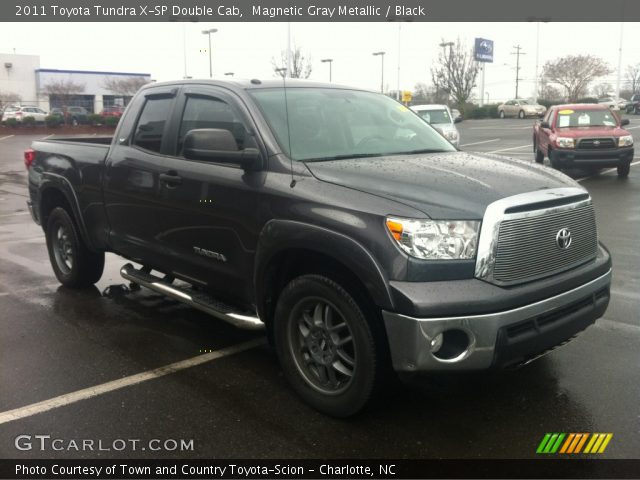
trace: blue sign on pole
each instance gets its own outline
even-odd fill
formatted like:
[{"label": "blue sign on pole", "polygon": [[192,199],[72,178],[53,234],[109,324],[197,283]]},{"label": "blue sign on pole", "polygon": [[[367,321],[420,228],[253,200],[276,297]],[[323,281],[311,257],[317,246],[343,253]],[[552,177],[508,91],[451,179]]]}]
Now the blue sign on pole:
[{"label": "blue sign on pole", "polygon": [[485,39],[481,38],[475,38],[475,42],[474,55],[475,60],[481,62],[493,63],[493,57],[494,45],[492,40]]}]

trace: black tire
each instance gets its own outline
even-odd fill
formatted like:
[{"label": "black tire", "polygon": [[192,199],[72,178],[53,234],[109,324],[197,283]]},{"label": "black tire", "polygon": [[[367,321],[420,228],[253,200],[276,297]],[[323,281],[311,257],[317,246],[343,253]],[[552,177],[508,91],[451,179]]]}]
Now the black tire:
[{"label": "black tire", "polygon": [[275,346],[285,377],[297,393],[310,405],[321,412],[336,417],[347,417],[355,414],[363,408],[382,384],[388,362],[383,345],[385,335],[375,334],[377,329],[367,321],[364,313],[367,309],[360,306],[352,295],[339,284],[322,275],[309,274],[293,279],[282,291],[275,311],[274,336]]},{"label": "black tire", "polygon": [[499,117],[502,119],[506,118],[505,117],[504,109],[503,111],[502,109],[499,113]]},{"label": "black tire", "polygon": [[630,172],[630,164],[628,163],[623,165],[619,165],[617,168],[617,173],[618,177],[623,178],[629,177],[628,176]]},{"label": "black tire", "polygon": [[94,284],[101,278],[104,267],[104,252],[91,252],[85,244],[72,218],[64,208],[56,207],[49,216],[46,231],[46,240],[49,256],[55,275],[62,285],[72,288],[83,288]]},{"label": "black tire", "polygon": [[640,113],[640,108],[637,106],[635,106],[633,110],[633,112],[636,116],[637,115]]},{"label": "black tire", "polygon": [[73,117],[71,121],[72,126],[78,126],[79,124],[78,119],[74,117]]},{"label": "black tire", "polygon": [[525,117],[525,112],[522,110],[520,110],[518,114],[518,118],[520,119],[524,119]]},{"label": "black tire", "polygon": [[543,164],[544,162],[544,153],[538,149],[537,142],[537,141],[534,137],[533,142],[533,147],[535,162],[539,164]]}]

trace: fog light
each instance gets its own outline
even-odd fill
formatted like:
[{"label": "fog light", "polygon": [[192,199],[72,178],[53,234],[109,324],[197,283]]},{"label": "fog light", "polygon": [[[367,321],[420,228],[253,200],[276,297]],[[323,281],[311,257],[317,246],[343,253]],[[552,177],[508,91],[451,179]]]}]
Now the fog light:
[{"label": "fog light", "polygon": [[442,346],[443,342],[443,337],[444,339],[442,332],[432,339],[430,344],[431,348],[431,352],[434,353],[438,352]]}]

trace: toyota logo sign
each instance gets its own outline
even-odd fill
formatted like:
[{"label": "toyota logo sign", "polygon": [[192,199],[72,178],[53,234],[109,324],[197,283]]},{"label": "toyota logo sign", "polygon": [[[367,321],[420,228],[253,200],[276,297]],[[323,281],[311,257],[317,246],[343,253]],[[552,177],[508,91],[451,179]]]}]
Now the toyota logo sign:
[{"label": "toyota logo sign", "polygon": [[556,235],[556,242],[559,248],[563,250],[568,249],[572,242],[572,238],[570,230],[568,228],[560,229]]}]

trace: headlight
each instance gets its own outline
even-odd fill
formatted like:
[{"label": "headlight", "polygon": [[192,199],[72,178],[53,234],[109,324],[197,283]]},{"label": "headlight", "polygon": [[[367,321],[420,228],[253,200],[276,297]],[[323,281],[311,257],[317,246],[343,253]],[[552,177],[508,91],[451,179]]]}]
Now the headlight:
[{"label": "headlight", "polygon": [[448,130],[444,132],[444,137],[448,140],[453,141],[457,140],[458,136],[458,134],[456,131],[452,130]]},{"label": "headlight", "polygon": [[471,259],[475,258],[478,233],[480,221],[462,221],[422,220],[391,218],[387,218],[386,225],[392,235],[402,250],[413,257],[429,260],[464,259]]},{"label": "headlight", "polygon": [[561,148],[573,148],[575,147],[575,143],[573,138],[562,137],[558,137],[556,140],[556,144]]},{"label": "headlight", "polygon": [[623,136],[619,137],[618,141],[618,145],[619,147],[623,147],[632,146],[633,144],[633,137],[630,135],[625,135],[627,136]]}]

